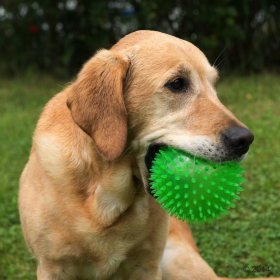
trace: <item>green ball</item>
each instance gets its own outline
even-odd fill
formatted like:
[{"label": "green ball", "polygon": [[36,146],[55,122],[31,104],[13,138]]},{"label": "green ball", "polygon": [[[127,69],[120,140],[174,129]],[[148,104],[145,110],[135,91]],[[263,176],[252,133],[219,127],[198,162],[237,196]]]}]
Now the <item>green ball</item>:
[{"label": "green ball", "polygon": [[210,221],[221,216],[223,214],[227,213],[230,207],[234,208],[234,201],[239,199],[238,193],[244,189],[239,185],[243,180],[242,174],[243,170],[237,162],[232,162],[216,163],[203,159],[194,157],[183,151],[168,147],[159,151],[156,155],[151,168],[151,176],[150,176],[152,192],[156,199],[168,213],[182,220],[190,222],[199,222]]}]

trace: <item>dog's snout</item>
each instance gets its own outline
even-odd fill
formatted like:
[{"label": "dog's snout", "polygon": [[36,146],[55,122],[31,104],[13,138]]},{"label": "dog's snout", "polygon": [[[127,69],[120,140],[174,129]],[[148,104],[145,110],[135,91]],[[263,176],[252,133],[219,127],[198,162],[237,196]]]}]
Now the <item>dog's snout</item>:
[{"label": "dog's snout", "polygon": [[254,140],[254,136],[251,132],[251,131],[246,128],[238,126],[234,126],[229,128],[222,134],[222,138],[224,143],[231,151],[232,152],[238,156],[240,156],[244,154],[248,151],[250,145],[253,141]]}]

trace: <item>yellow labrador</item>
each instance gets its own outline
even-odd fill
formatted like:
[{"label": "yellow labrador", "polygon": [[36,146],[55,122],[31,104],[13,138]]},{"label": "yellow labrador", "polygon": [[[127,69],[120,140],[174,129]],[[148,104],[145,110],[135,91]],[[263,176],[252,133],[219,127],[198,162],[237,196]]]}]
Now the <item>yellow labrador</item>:
[{"label": "yellow labrador", "polygon": [[29,160],[21,176],[19,204],[22,227],[27,244],[38,260],[37,276],[39,280],[106,279],[156,280],[161,279],[204,280],[219,279],[213,271],[200,256],[186,224],[169,218],[149,193],[148,170],[156,151],[163,145],[169,145],[215,161],[241,160],[254,138],[249,130],[229,111],[218,100],[214,87],[218,72],[210,65],[202,52],[190,43],[162,33],[151,31],[138,31],[125,37],[109,50],[101,50],[85,64],[74,82],[51,99],[42,112],[35,131]]}]

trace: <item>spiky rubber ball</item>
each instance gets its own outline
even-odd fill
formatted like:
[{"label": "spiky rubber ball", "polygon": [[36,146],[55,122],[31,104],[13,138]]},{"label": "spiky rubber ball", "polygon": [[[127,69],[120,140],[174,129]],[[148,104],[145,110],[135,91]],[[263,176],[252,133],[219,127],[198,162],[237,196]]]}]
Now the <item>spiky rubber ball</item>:
[{"label": "spiky rubber ball", "polygon": [[210,221],[228,212],[229,208],[234,208],[234,202],[240,199],[238,195],[243,189],[240,185],[243,180],[242,174],[243,170],[237,162],[232,162],[216,163],[204,159],[196,158],[183,151],[169,147],[160,150],[156,155],[151,168],[151,187],[154,197],[169,214],[185,221],[192,222],[199,222]]}]

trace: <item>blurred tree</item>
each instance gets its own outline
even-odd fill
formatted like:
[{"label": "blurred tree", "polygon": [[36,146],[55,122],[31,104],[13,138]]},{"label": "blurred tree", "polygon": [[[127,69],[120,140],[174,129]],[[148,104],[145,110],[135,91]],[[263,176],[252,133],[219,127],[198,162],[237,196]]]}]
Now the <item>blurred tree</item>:
[{"label": "blurred tree", "polygon": [[[262,0],[258,1],[250,0],[214,0],[210,1],[194,0],[121,0],[117,1],[109,0],[98,1],[82,0],[61,0],[57,1],[47,0],[34,1],[30,0],[16,0],[12,1],[4,1],[0,6],[0,55],[2,71],[17,73],[30,66],[36,66],[39,70],[54,71],[67,74],[75,73],[81,64],[98,49],[103,47],[108,48],[121,37],[128,33],[138,29],[150,29],[159,30],[189,40],[200,47],[207,55],[212,63],[218,65],[222,63],[225,69],[234,70],[258,71],[264,68],[276,68],[280,66],[280,2],[276,0]],[[218,55],[222,56],[215,61]]]}]

